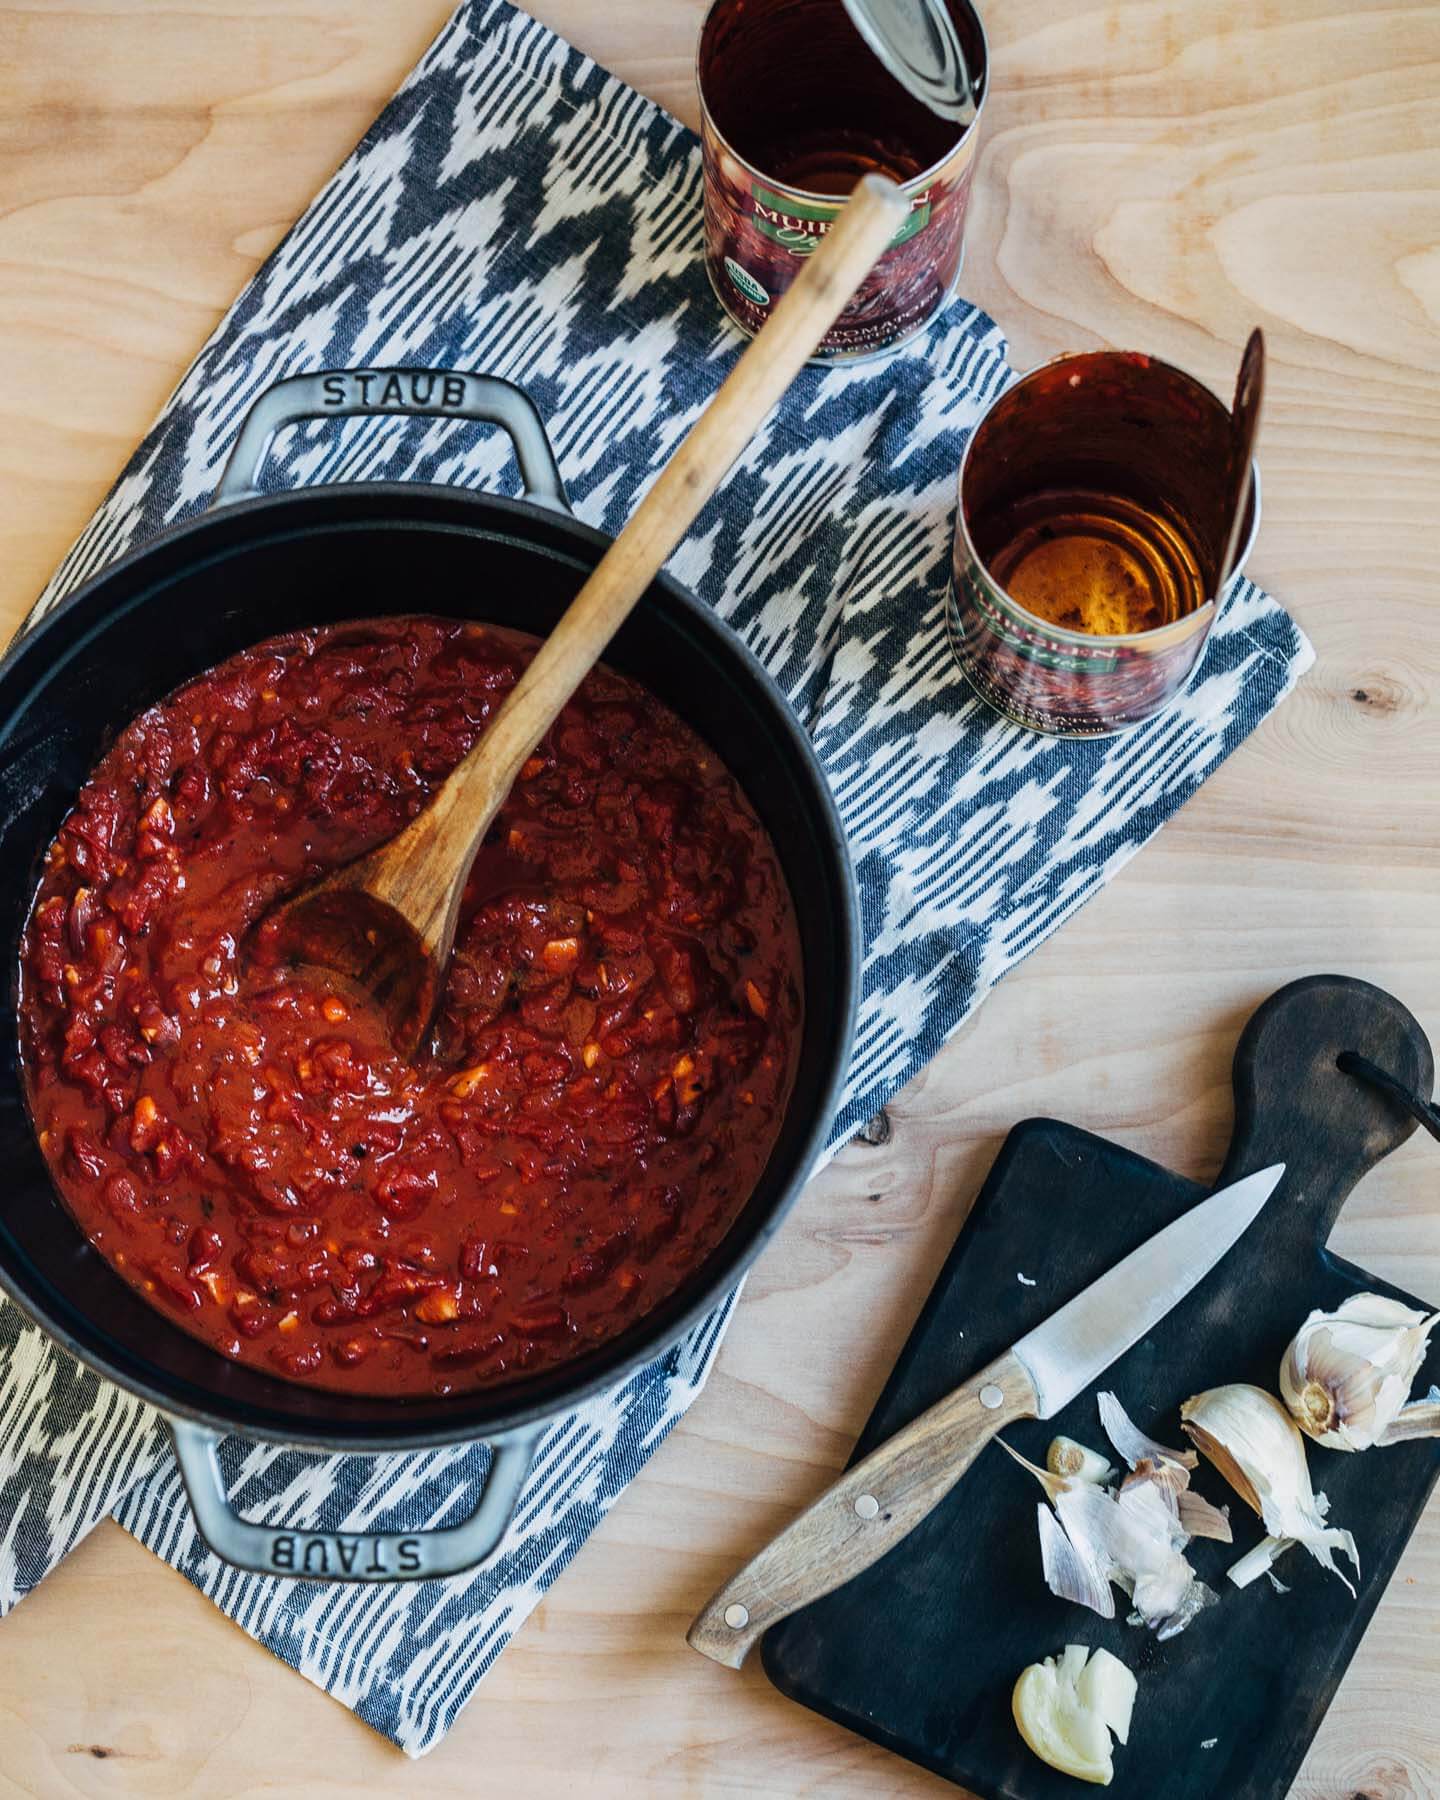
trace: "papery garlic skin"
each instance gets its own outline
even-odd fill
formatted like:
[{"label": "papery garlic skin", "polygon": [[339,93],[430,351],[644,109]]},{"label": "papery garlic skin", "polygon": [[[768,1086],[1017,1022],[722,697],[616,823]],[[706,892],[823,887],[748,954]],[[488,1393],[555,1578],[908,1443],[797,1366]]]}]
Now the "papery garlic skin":
[{"label": "papery garlic skin", "polygon": [[[1038,1468],[1001,1437],[995,1441],[1041,1484],[1055,1512],[1041,1505],[1037,1510],[1044,1577],[1052,1593],[1108,1618],[1115,1616],[1112,1583],[1134,1601],[1129,1623],[1146,1625],[1162,1641],[1180,1632],[1217,1596],[1198,1579],[1183,1553],[1191,1535],[1229,1536],[1225,1517],[1197,1496],[1190,1497],[1191,1516],[1200,1529],[1192,1533],[1181,1520],[1181,1507],[1197,1457],[1194,1451],[1168,1451],[1140,1433],[1113,1394],[1099,1396],[1102,1418],[1111,1437],[1133,1466],[1116,1491],[1085,1475],[1087,1458],[1113,1473],[1100,1456],[1066,1437],[1053,1440],[1047,1455],[1048,1468]],[[1059,1473],[1056,1466],[1069,1464],[1073,1472]]]},{"label": "papery garlic skin", "polygon": [[1430,1332],[1440,1313],[1427,1315],[1388,1297],[1368,1293],[1353,1296],[1332,1312],[1312,1311],[1288,1348],[1280,1369],[1280,1391],[1290,1412],[1306,1435],[1328,1447],[1351,1452],[1374,1446],[1394,1422],[1407,1401],[1427,1350]]},{"label": "papery garlic skin", "polygon": [[1188,1538],[1179,1521],[1174,1495],[1157,1482],[1143,1481],[1126,1486],[1116,1495],[1086,1483],[1069,1484],[1054,1502],[1058,1519],[1082,1569],[1117,1585],[1132,1598],[1139,1620],[1163,1640],[1177,1634],[1213,1597],[1182,1554]]},{"label": "papery garlic skin", "polygon": [[1199,1461],[1193,1451],[1172,1449],[1153,1440],[1137,1428],[1113,1391],[1102,1391],[1097,1394],[1097,1403],[1103,1429],[1116,1450],[1133,1470],[1144,1459],[1158,1464],[1168,1462],[1193,1471]]},{"label": "papery garlic skin", "polygon": [[1246,1384],[1235,1384],[1209,1390],[1186,1401],[1181,1409],[1182,1425],[1188,1437],[1263,1521],[1270,1536],[1297,1540],[1354,1594],[1356,1590],[1334,1561],[1334,1550],[1343,1550],[1359,1572],[1358,1552],[1350,1531],[1326,1525],[1323,1498],[1312,1491],[1305,1451],[1305,1440],[1284,1406],[1265,1390]]},{"label": "papery garlic skin", "polygon": [[1108,1620],[1115,1616],[1115,1603],[1108,1569],[1102,1569],[1088,1544],[1082,1550],[1073,1543],[1054,1513],[1041,1502],[1036,1508],[1042,1559],[1042,1571],[1047,1585],[1057,1597],[1086,1607]]},{"label": "papery garlic skin", "polygon": [[1227,1543],[1233,1542],[1233,1534],[1226,1509],[1217,1508],[1202,1496],[1187,1489],[1178,1496],[1179,1523],[1191,1538],[1205,1538]]}]

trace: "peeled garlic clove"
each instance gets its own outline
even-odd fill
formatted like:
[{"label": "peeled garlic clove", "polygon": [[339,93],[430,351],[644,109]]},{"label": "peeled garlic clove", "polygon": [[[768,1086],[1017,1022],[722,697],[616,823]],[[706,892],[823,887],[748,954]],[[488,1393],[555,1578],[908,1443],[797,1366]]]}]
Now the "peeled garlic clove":
[{"label": "peeled garlic clove", "polygon": [[[1122,1746],[1127,1744],[1137,1689],[1136,1679],[1130,1669],[1108,1651],[1101,1648],[1095,1650],[1076,1680],[1076,1695],[1086,1707],[1101,1718]],[[1082,1647],[1067,1646],[1067,1655],[1070,1649]]]},{"label": "peeled garlic clove", "polygon": [[1054,1438],[1048,1448],[1046,1462],[1050,1473],[1072,1480],[1081,1480],[1103,1485],[1114,1475],[1115,1469],[1101,1454],[1064,1435]]},{"label": "peeled garlic clove", "polygon": [[1331,1448],[1353,1451],[1371,1448],[1391,1426],[1406,1403],[1428,1347],[1429,1334],[1440,1313],[1426,1315],[1388,1297],[1368,1293],[1353,1296],[1332,1312],[1312,1311],[1290,1345],[1281,1364],[1280,1385],[1285,1404],[1302,1429],[1315,1440]]},{"label": "peeled garlic clove", "polygon": [[1080,1675],[1086,1665],[1088,1653],[1083,1645],[1067,1644],[1061,1654],[1058,1672],[1062,1682],[1073,1686],[1077,1684]]},{"label": "peeled garlic clove", "polygon": [[1244,1588],[1263,1574],[1270,1575],[1273,1563],[1294,1546],[1295,1539],[1268,1536],[1227,1570],[1228,1579],[1237,1587]]},{"label": "peeled garlic clove", "polygon": [[1012,1710],[1018,1730],[1028,1747],[1044,1762],[1070,1776],[1099,1785],[1108,1785],[1114,1777],[1111,1731],[1124,1743],[1127,1739],[1136,1686],[1133,1674],[1105,1650],[1097,1650],[1087,1663],[1084,1647],[1070,1645],[1059,1659],[1052,1657],[1023,1669],[1012,1693]]},{"label": "peeled garlic clove", "polygon": [[1303,1437],[1283,1405],[1266,1391],[1244,1383],[1209,1390],[1186,1401],[1181,1409],[1182,1426],[1190,1438],[1243,1499],[1261,1517],[1270,1536],[1291,1538],[1301,1543],[1354,1594],[1356,1590],[1335,1563],[1333,1551],[1343,1550],[1359,1572],[1358,1553],[1350,1532],[1326,1525],[1322,1504],[1311,1488]]}]

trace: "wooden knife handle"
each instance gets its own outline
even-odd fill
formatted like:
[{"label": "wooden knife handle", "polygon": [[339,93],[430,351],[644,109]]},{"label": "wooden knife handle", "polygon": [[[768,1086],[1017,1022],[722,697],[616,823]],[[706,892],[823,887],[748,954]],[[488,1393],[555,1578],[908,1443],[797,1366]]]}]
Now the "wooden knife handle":
[{"label": "wooden knife handle", "polygon": [[1038,1400],[1024,1365],[1009,1351],[937,1403],[853,1467],[713,1596],[691,1625],[686,1639],[693,1649],[728,1667],[739,1668],[753,1644],[770,1626],[846,1582],[898,1544],[954,1486],[986,1443],[1007,1423],[1037,1414]]}]

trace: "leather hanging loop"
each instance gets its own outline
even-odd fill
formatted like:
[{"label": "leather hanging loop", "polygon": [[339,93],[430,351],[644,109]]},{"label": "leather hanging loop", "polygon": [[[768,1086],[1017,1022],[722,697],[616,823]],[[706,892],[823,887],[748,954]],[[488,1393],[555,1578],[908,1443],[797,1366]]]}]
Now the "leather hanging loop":
[{"label": "leather hanging loop", "polygon": [[1440,1141],[1440,1107],[1359,1053],[1346,1050],[1337,1057],[1337,1065],[1340,1070],[1367,1082],[1388,1094],[1433,1137]]}]

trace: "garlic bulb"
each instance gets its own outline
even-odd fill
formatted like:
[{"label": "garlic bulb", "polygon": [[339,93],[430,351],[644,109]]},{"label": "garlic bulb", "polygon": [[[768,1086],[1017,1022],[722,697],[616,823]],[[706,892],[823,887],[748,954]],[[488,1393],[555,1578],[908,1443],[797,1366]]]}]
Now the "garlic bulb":
[{"label": "garlic bulb", "polygon": [[1280,1372],[1281,1393],[1291,1414],[1310,1437],[1331,1448],[1352,1451],[1369,1449],[1383,1436],[1405,1405],[1427,1350],[1429,1333],[1440,1313],[1426,1315],[1392,1299],[1369,1293],[1352,1296],[1333,1312],[1312,1311],[1288,1348]]},{"label": "garlic bulb", "polygon": [[1312,1491],[1302,1435],[1282,1404],[1263,1390],[1243,1383],[1216,1388],[1186,1400],[1180,1411],[1184,1432],[1263,1521],[1271,1537],[1295,1539],[1354,1593],[1355,1589],[1334,1561],[1333,1551],[1342,1550],[1359,1572],[1358,1553],[1350,1531],[1325,1525],[1325,1500]]}]

